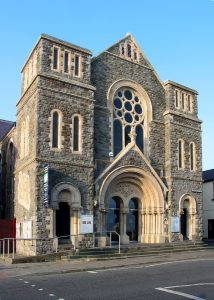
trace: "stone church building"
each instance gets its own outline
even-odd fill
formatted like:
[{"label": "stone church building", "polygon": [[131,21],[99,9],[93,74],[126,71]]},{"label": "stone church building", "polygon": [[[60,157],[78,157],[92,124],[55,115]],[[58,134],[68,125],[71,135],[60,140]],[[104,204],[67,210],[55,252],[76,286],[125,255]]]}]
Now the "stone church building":
[{"label": "stone church building", "polygon": [[93,230],[104,236],[108,236],[108,231],[117,231],[124,245],[133,242],[146,243],[165,243],[178,241],[202,239],[202,207],[201,140],[201,122],[198,118],[197,91],[169,80],[163,83],[146,57],[130,34],[95,57],[86,49],[50,36],[42,34],[27,59],[22,70],[21,96],[17,104],[17,118],[15,123],[8,127],[0,142],[1,156],[0,174],[1,182],[0,198],[1,218],[16,218],[16,237],[21,239],[17,244],[18,252],[27,254],[44,253],[53,249],[57,237],[62,236],[68,237],[71,241],[82,233],[80,224],[81,216],[93,215]]}]

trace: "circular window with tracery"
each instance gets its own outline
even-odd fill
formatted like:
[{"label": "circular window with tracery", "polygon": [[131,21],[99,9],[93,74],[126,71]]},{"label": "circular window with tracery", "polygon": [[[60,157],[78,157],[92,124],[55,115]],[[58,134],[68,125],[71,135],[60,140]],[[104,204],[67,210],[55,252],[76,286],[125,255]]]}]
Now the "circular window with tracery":
[{"label": "circular window with tracery", "polygon": [[115,93],[113,101],[114,107],[114,118],[118,118],[120,119],[122,123],[127,124],[134,125],[142,123],[144,118],[144,112],[143,114],[142,104],[141,100],[139,96],[134,90],[127,88],[122,88],[124,89],[120,89]]},{"label": "circular window with tracery", "polygon": [[134,90],[127,87],[123,87],[116,91],[113,100],[114,122],[114,155],[118,154],[127,144],[131,142],[131,132],[135,134],[136,138],[136,143],[143,152],[143,136],[144,114],[142,100],[139,94]]}]

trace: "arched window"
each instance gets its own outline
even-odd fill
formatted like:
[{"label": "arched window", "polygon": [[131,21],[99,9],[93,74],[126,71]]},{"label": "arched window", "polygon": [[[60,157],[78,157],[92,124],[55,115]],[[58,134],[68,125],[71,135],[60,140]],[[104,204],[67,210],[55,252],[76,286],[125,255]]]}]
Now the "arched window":
[{"label": "arched window", "polygon": [[29,116],[27,116],[25,124],[25,135],[24,133],[25,137],[24,136],[25,140],[24,147],[25,148],[24,153],[25,151],[25,156],[29,154]]},{"label": "arched window", "polygon": [[61,111],[57,110],[53,110],[52,112],[51,125],[51,147],[54,149],[60,149],[61,147],[61,135],[62,119],[62,115]]},{"label": "arched window", "polygon": [[113,100],[113,115],[114,119],[113,123],[114,143],[113,147],[114,149],[114,157],[133,140],[131,139],[135,137],[136,143],[143,153],[144,137],[143,133],[144,121],[145,115],[144,114],[142,102],[141,98],[135,90],[125,87],[123,87],[116,91]]},{"label": "arched window", "polygon": [[[108,202],[109,203],[108,205],[107,224],[107,230],[110,231],[115,231],[118,233],[120,233],[120,211],[121,203],[122,201],[120,197],[116,196],[110,198]],[[118,239],[118,236],[114,235],[112,235],[112,239],[114,240]]]},{"label": "arched window", "polygon": [[59,142],[59,115],[57,111],[56,110],[53,114],[53,118],[52,131],[52,147],[54,148],[58,148]]},{"label": "arched window", "polygon": [[82,132],[82,126],[81,117],[78,115],[74,115],[72,118],[72,148],[73,152],[81,152],[81,144],[82,136],[81,138]]},{"label": "arched window", "polygon": [[178,167],[179,169],[183,169],[184,167],[184,141],[180,139],[178,142]]},{"label": "arched window", "polygon": [[195,143],[191,142],[190,145],[190,169],[191,171],[195,171],[196,169],[196,156]]},{"label": "arched window", "polygon": [[178,90],[175,90],[175,107],[178,108],[180,107],[179,102],[179,94]]},{"label": "arched window", "polygon": [[132,56],[132,48],[130,44],[128,44],[127,47],[127,55],[130,59]]},{"label": "arched window", "polygon": [[25,155],[25,121],[23,121],[21,125],[21,129],[20,140],[20,158],[23,158]]}]

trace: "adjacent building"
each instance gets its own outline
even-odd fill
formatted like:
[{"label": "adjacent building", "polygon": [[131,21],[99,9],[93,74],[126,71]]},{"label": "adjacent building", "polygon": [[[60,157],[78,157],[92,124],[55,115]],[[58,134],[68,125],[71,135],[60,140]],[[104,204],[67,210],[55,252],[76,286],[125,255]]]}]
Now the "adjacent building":
[{"label": "adjacent building", "polygon": [[[89,50],[47,35],[42,34],[23,66],[21,96],[17,104],[17,112],[16,127],[1,142],[1,149],[5,156],[12,151],[13,172],[6,175],[11,178],[13,189],[13,200],[7,192],[1,199],[2,203],[9,203],[16,219],[17,237],[30,240],[21,240],[17,246],[18,252],[28,254],[43,253],[52,250],[57,237],[66,236],[73,241],[74,237],[80,237],[80,218],[85,215],[93,216],[94,230],[106,236],[108,231],[116,231],[120,234],[122,243],[127,244],[131,242],[150,243],[167,243],[186,239],[193,240],[202,238],[202,181],[201,158],[201,122],[198,117],[197,91],[169,80],[163,83],[131,35],[129,34],[94,58]],[[37,239],[36,245],[31,241]]]},{"label": "adjacent building", "polygon": [[206,238],[213,239],[214,237],[214,169],[209,170],[203,171],[203,227],[204,225],[203,237]]}]

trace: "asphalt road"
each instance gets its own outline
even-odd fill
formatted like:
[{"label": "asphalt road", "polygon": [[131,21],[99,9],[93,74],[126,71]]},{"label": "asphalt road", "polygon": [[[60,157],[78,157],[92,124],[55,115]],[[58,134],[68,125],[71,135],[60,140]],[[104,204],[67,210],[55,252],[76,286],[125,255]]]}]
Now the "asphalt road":
[{"label": "asphalt road", "polygon": [[148,265],[128,266],[128,267],[72,273],[63,274],[41,275],[33,275],[9,277],[0,277],[0,300],[14,300],[55,299],[59,300],[78,299],[162,299],[170,300],[189,299],[214,299],[214,259],[210,258],[204,259],[184,261],[155,263]]}]

